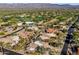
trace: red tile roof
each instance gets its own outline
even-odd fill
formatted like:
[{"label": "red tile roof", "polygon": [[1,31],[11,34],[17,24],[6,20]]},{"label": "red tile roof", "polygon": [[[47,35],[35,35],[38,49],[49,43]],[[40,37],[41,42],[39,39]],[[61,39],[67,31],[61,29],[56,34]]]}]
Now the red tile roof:
[{"label": "red tile roof", "polygon": [[46,29],[46,32],[50,33],[58,31],[56,29],[48,28],[50,29]]}]

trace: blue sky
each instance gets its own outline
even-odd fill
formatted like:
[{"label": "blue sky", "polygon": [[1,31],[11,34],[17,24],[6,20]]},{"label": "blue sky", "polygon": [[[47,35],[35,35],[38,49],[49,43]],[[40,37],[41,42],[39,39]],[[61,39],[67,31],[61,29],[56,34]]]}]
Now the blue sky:
[{"label": "blue sky", "polygon": [[0,3],[79,3],[79,0],[0,0]]}]

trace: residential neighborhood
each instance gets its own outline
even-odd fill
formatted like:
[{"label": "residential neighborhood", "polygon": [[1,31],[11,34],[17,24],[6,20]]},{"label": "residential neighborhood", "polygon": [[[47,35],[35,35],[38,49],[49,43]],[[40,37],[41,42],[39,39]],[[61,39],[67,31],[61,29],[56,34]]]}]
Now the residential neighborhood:
[{"label": "residential neighborhood", "polygon": [[[17,11],[16,9],[16,14],[14,10],[13,12],[15,13],[12,13],[8,11],[8,13],[9,14],[7,14],[0,15],[0,47],[2,47],[0,50],[2,51],[0,51],[1,52],[5,54],[5,51],[3,51],[1,49],[2,49],[5,48],[17,53],[24,55],[60,55],[62,50],[65,43],[65,40],[67,36],[69,28],[70,28],[72,24],[74,24],[74,31],[73,33],[69,33],[73,35],[73,41],[77,43],[74,44],[77,46],[79,46],[79,29],[78,25],[79,26],[78,22],[76,23],[74,23],[78,18],[74,15],[78,15],[79,17],[79,10],[75,9],[45,9],[47,10],[41,9],[43,10],[34,10],[30,11],[22,10],[24,12]],[[5,12],[6,13],[7,13],[7,11]]]}]

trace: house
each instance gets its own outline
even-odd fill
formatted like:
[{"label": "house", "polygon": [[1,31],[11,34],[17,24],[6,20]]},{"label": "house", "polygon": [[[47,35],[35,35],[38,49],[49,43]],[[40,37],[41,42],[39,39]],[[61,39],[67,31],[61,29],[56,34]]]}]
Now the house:
[{"label": "house", "polygon": [[37,47],[38,46],[34,43],[30,43],[28,47],[26,48],[27,50],[27,52],[35,52]]},{"label": "house", "polygon": [[65,24],[65,22],[61,22],[58,24],[63,25]]},{"label": "house", "polygon": [[7,15],[5,16],[4,17],[4,18],[8,18],[12,17]]},{"label": "house", "polygon": [[41,39],[42,40],[46,42],[48,42],[51,37],[57,37],[56,33],[51,32],[49,33],[41,33],[40,37]]},{"label": "house", "polygon": [[44,31],[47,33],[53,33],[58,31],[55,29],[49,28]]},{"label": "house", "polygon": [[39,30],[38,27],[37,27],[35,22],[26,22],[27,29],[30,30],[35,30],[35,31]]},{"label": "house", "polygon": [[43,46],[43,43],[39,41],[35,41],[34,43],[39,46]]},{"label": "house", "polygon": [[20,40],[19,36],[12,36],[12,44],[11,45],[13,46],[17,44],[18,44],[18,43]]},{"label": "house", "polygon": [[43,35],[45,35],[46,36],[51,37],[55,37],[58,36],[54,33],[47,33]]},{"label": "house", "polygon": [[38,31],[39,30],[37,26],[34,26],[26,28],[29,30],[33,30]]},{"label": "house", "polygon": [[30,51],[34,51],[35,49],[36,48],[31,48],[33,47],[29,48]]},{"label": "house", "polygon": [[67,29],[67,27],[66,26],[62,26],[63,29]]},{"label": "house", "polygon": [[7,26],[9,27],[5,27],[5,31],[9,32],[9,33],[13,31],[13,27],[11,26]]},{"label": "house", "polygon": [[41,40],[42,40],[46,42],[50,39],[50,37],[43,35],[40,36]]},{"label": "house", "polygon": [[27,15],[25,14],[23,14],[18,16],[22,17],[25,17]]},{"label": "house", "polygon": [[16,24],[19,26],[23,26],[21,25],[24,23],[20,22]]},{"label": "house", "polygon": [[35,26],[35,22],[25,22],[27,26],[31,27],[34,26]]},{"label": "house", "polygon": [[43,47],[46,48],[50,48],[50,46],[48,42],[43,42]]},{"label": "house", "polygon": [[23,38],[27,38],[30,34],[30,33],[26,31],[22,31],[18,33],[19,36]]}]

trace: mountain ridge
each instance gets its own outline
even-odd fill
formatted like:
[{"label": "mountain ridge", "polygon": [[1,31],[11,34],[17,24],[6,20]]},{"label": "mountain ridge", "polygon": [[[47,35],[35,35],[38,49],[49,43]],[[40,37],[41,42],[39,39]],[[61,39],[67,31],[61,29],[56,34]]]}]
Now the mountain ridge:
[{"label": "mountain ridge", "polygon": [[79,5],[74,5],[66,4],[57,4],[45,3],[0,3],[0,8],[79,8],[78,6],[79,6]]}]

